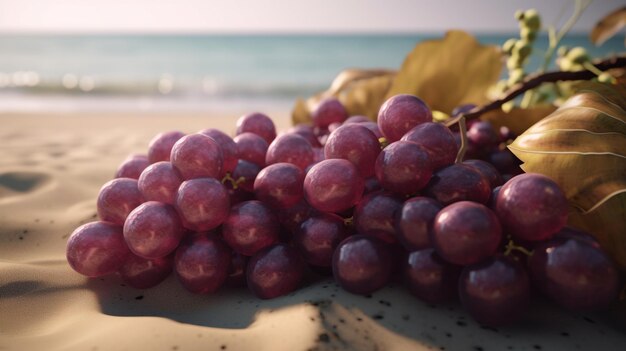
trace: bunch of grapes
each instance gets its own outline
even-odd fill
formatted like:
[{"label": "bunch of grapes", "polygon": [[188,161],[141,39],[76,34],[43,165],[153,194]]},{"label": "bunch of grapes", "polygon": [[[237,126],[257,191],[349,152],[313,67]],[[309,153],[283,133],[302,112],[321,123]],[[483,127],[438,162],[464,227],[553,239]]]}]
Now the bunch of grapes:
[{"label": "bunch of grapes", "polygon": [[620,281],[615,266],[592,236],[565,227],[568,209],[566,198],[555,182],[541,174],[519,174],[518,162],[501,147],[512,136],[505,132],[496,133],[490,125],[478,121],[468,129],[472,159],[455,164],[459,147],[454,132],[442,124],[432,122],[432,113],[423,101],[412,95],[396,95],[385,102],[379,111],[378,124],[362,116],[349,117],[343,105],[336,99],[323,100],[313,114],[313,125],[298,125],[277,136],[273,120],[258,112],[239,118],[234,139],[214,128],[187,135],[176,131],[159,134],[151,142],[146,156],[132,156],[119,167],[116,178],[103,185],[97,200],[98,220],[75,229],[67,244],[67,260],[75,271],[90,277],[118,273],[127,284],[139,288],[154,287],[174,272],[180,284],[193,293],[212,293],[226,283],[245,285],[259,298],[273,298],[295,291],[310,272],[333,275],[339,286],[354,294],[369,294],[387,285],[392,279],[401,278],[412,293],[431,304],[458,298],[476,320],[487,325],[501,325],[522,317],[534,288],[569,309],[584,310],[605,308],[616,299]]}]

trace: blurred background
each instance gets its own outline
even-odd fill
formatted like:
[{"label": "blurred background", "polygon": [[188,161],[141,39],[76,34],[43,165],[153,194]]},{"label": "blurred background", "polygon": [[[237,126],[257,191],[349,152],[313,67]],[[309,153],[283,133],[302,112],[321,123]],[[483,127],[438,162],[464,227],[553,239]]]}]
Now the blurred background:
[{"label": "blurred background", "polygon": [[[352,67],[397,69],[414,46],[423,39],[442,37],[447,29],[463,29],[475,35],[483,43],[499,45],[519,32],[513,15],[516,9],[536,8],[542,16],[544,28],[551,24],[560,28],[573,12],[574,0],[532,1],[445,0],[430,1],[388,0],[384,1],[330,0],[288,2],[265,0],[202,1],[198,0],[158,1],[0,0],[0,112],[162,111],[233,112],[256,110],[290,110],[296,98],[309,96],[328,87],[333,79],[341,70]],[[584,46],[594,58],[624,52],[624,35],[619,35],[595,48],[587,38],[591,28],[603,16],[623,5],[620,0],[595,0],[590,4],[563,43],[569,46]],[[531,68],[543,60],[539,49],[531,58]],[[538,46],[548,47],[546,34],[538,38]]]}]

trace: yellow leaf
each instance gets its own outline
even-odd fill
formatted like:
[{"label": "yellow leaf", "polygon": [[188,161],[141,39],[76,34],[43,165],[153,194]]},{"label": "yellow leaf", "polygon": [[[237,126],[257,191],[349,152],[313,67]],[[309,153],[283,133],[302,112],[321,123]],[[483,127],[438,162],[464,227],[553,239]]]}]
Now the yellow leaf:
[{"label": "yellow leaf", "polygon": [[403,93],[416,95],[425,101],[431,109],[442,111],[449,114],[458,105],[470,103],[481,105],[488,102],[487,91],[499,78],[503,64],[501,51],[498,47],[479,44],[477,40],[468,33],[461,31],[449,31],[443,39],[425,41],[418,44],[405,60],[391,88],[387,94],[388,97]]},{"label": "yellow leaf", "polygon": [[622,28],[626,25],[626,7],[622,7],[610,13],[603,18],[595,25],[590,34],[590,39],[594,44],[599,46],[612,37]]},{"label": "yellow leaf", "polygon": [[522,168],[526,171],[545,174],[555,180],[564,191],[573,208],[570,218],[570,223],[594,234],[606,250],[613,256],[623,269],[626,269],[626,86],[614,86],[606,84],[583,84],[580,91],[557,110],[531,127],[514,141],[508,148],[523,162]]}]

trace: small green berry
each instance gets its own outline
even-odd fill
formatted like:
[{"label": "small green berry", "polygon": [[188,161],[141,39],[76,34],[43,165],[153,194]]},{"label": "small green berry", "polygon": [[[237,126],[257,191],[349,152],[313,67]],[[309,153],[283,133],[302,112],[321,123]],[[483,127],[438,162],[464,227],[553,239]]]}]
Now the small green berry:
[{"label": "small green berry", "polygon": [[603,72],[602,74],[598,75],[597,80],[602,83],[616,84],[617,81],[616,80],[612,75],[607,72]]},{"label": "small green berry", "polygon": [[508,58],[506,63],[507,65],[507,69],[510,71],[521,67],[523,62],[523,59],[518,55],[513,54]]},{"label": "small green berry", "polygon": [[512,55],[516,55],[521,56],[522,60],[529,56],[532,50],[532,46],[526,41],[522,40],[518,40],[515,44],[512,50]]},{"label": "small green berry", "polygon": [[523,19],[524,26],[528,28],[533,31],[537,31],[540,29],[541,25],[541,20],[538,11],[535,9],[529,9],[524,12]]},{"label": "small green berry", "polygon": [[509,74],[509,78],[507,82],[509,86],[515,85],[516,84],[522,81],[525,75],[524,69],[520,68],[516,68],[516,69],[510,71]]},{"label": "small green berry", "polygon": [[519,21],[522,21],[524,16],[524,11],[522,10],[517,10],[514,14],[514,18]]},{"label": "small green berry", "polygon": [[505,53],[510,55],[518,39],[512,38],[510,39],[509,39],[502,45],[502,49]]},{"label": "small green berry", "polygon": [[560,46],[557,50],[557,55],[560,57],[565,57],[567,54],[569,50],[570,49],[566,46]]},{"label": "small green berry", "polygon": [[581,64],[589,60],[589,57],[586,51],[587,50],[582,47],[575,47],[568,51],[566,57],[574,63],[579,64]]},{"label": "small green berry", "polygon": [[522,27],[520,30],[520,36],[522,39],[523,40],[528,42],[532,42],[536,39],[537,35],[537,31],[531,29],[527,27]]}]

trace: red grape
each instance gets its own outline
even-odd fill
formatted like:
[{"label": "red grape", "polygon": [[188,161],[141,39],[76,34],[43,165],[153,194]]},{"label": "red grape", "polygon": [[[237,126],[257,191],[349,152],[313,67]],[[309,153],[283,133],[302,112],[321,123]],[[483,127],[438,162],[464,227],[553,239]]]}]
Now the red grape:
[{"label": "red grape", "polygon": [[[237,188],[240,188],[247,192],[254,192],[254,183],[258,175],[261,170],[261,167],[254,163],[244,160],[238,160],[237,167],[233,170],[232,177],[237,184]],[[225,184],[228,185],[228,183]]]},{"label": "red grape", "polygon": [[238,158],[238,152],[237,145],[230,136],[219,130],[213,128],[205,129],[199,132],[199,134],[202,134],[212,138],[218,143],[222,151],[223,155],[223,165],[222,172],[221,176],[223,176],[228,172],[232,172],[236,166]]},{"label": "red grape", "polygon": [[269,146],[267,150],[265,162],[268,165],[281,162],[291,163],[297,166],[304,171],[309,164],[313,163],[314,159],[314,153],[311,144],[301,136],[297,134],[283,134],[275,139]]},{"label": "red grape", "polygon": [[300,201],[303,197],[303,188],[304,174],[302,170],[293,164],[287,163],[276,163],[268,166],[259,172],[254,183],[254,192],[257,199],[275,208],[286,208],[294,205]]},{"label": "red grape", "polygon": [[276,244],[261,251],[254,255],[249,261],[246,272],[248,288],[258,297],[264,299],[270,299],[287,294],[297,289],[303,279],[304,273],[304,266],[297,252],[292,248],[284,244]]},{"label": "red grape", "polygon": [[182,178],[180,174],[173,166],[170,162],[161,161],[151,165],[144,170],[140,176],[138,182],[138,187],[145,200],[150,201],[157,201],[169,204],[174,204],[177,192],[179,187],[182,182]]},{"label": "red grape", "polygon": [[139,190],[137,180],[128,178],[116,178],[104,184],[101,189],[97,201],[97,210],[99,218],[103,221],[110,222],[117,225],[123,225],[129,213],[139,205],[144,202],[143,196]]},{"label": "red grape", "polygon": [[115,178],[127,178],[138,179],[140,175],[146,167],[150,164],[146,155],[131,155],[119,166],[115,174]]},{"label": "red grape", "polygon": [[464,164],[454,164],[443,168],[435,172],[431,180],[424,190],[425,194],[435,199],[444,205],[447,205],[459,201],[474,201],[483,204],[487,203],[491,194],[490,185],[486,178],[472,166]]},{"label": "red grape", "polygon": [[325,213],[320,213],[305,220],[294,234],[293,241],[294,245],[300,252],[304,260],[311,265],[322,267],[330,267],[332,264],[332,257],[335,249],[348,235],[343,219],[337,215]]},{"label": "red grape", "polygon": [[199,232],[203,232],[215,228],[224,222],[228,215],[230,206],[230,201],[227,189],[218,181],[212,178],[198,178],[183,182],[178,191],[175,204],[176,209],[180,215],[184,226],[189,229]]},{"label": "red grape", "polygon": [[357,169],[351,162],[343,159],[332,159],[322,161],[312,167],[305,177],[304,184],[304,191],[305,197],[309,204],[320,211],[327,212],[339,212],[347,210],[356,204],[361,198],[364,187],[364,182]]},{"label": "red grape", "polygon": [[355,115],[348,117],[343,123],[344,125],[354,123],[356,123],[371,122],[371,118],[370,120],[367,116],[359,115]]},{"label": "red grape", "polygon": [[148,259],[132,254],[131,253],[124,263],[120,268],[118,272],[125,283],[135,288],[142,289],[150,288],[156,286],[168,277],[172,271],[173,267],[173,255],[169,255],[164,257],[152,259]]},{"label": "red grape", "polygon": [[403,135],[419,124],[432,121],[432,115],[430,110],[424,102],[416,96],[405,94],[401,94],[392,97],[385,101],[381,107],[378,114],[378,125],[382,133],[389,142],[394,142],[401,139]]},{"label": "red grape", "polygon": [[477,121],[468,129],[467,133],[467,137],[470,142],[475,145],[482,148],[487,148],[496,146],[499,143],[500,139],[498,132],[494,128],[490,122],[484,121]]},{"label": "red grape", "polygon": [[342,123],[348,118],[348,114],[345,108],[341,102],[335,98],[331,97],[323,100],[319,103],[315,109],[312,114],[312,118],[314,126],[321,128],[328,128],[329,125],[335,122]]},{"label": "red grape", "polygon": [[395,234],[399,242],[409,251],[420,250],[431,246],[430,237],[432,235],[434,220],[436,216],[443,207],[443,206],[433,199],[425,197],[414,197],[405,201],[401,208],[396,215]]},{"label": "red grape", "polygon": [[307,125],[303,124],[298,124],[288,130],[287,133],[294,133],[299,135],[305,138],[310,143],[312,147],[317,148],[323,147],[322,146],[317,137],[312,126]]},{"label": "red grape", "polygon": [[375,166],[376,176],[383,188],[400,195],[411,195],[422,189],[429,181],[432,175],[432,168],[427,151],[422,147],[410,142],[402,141],[398,141],[389,145],[379,153]]},{"label": "red grape", "polygon": [[337,158],[347,159],[355,165],[363,177],[368,177],[374,175],[374,165],[381,150],[378,138],[367,128],[359,124],[349,124],[340,127],[331,133],[324,147],[324,154],[326,159]]},{"label": "red grape", "polygon": [[212,138],[202,134],[192,134],[183,137],[173,145],[171,153],[171,163],[180,173],[184,180],[209,177],[214,178],[218,178],[222,174],[223,164],[223,153],[218,143]]},{"label": "red grape", "polygon": [[496,215],[484,205],[468,201],[461,201],[450,205],[442,209],[435,218],[431,240],[438,254],[447,261],[459,265],[466,265],[479,262],[495,254],[502,237],[502,231]]},{"label": "red grape", "polygon": [[245,132],[235,137],[234,140],[237,146],[237,154],[239,159],[245,160],[256,164],[261,167],[264,167],[266,163],[265,159],[269,145],[262,137],[253,133]]},{"label": "red grape", "polygon": [[423,147],[428,152],[430,161],[433,169],[438,169],[451,164],[455,161],[458,149],[454,135],[450,129],[440,123],[426,122],[416,126],[407,132],[400,140],[415,143]]},{"label": "red grape", "polygon": [[278,222],[274,214],[271,209],[259,201],[253,200],[240,203],[232,207],[228,216],[223,225],[222,232],[223,237],[227,244],[234,250],[239,253],[247,256],[251,256],[263,249],[273,244],[278,240],[279,228]]},{"label": "red grape", "polygon": [[116,272],[126,259],[131,253],[125,243],[121,227],[108,222],[91,222],[78,227],[69,237],[66,249],[66,257],[69,264],[76,272],[89,277],[98,277]]},{"label": "red grape", "polygon": [[504,183],[501,175],[495,167],[489,163],[485,161],[474,159],[470,159],[462,162],[464,164],[469,165],[475,168],[489,183],[491,189],[501,185]]},{"label": "red grape", "polygon": [[261,137],[269,144],[275,139],[276,135],[276,131],[275,126],[273,122],[269,117],[264,114],[256,112],[241,117],[237,120],[236,127],[236,135],[239,135],[243,133],[248,132],[253,133]]},{"label": "red grape", "polygon": [[369,122],[364,122],[360,123],[361,125],[366,127],[367,128],[379,139],[383,137],[383,135],[377,123],[372,121],[367,121]]},{"label": "red grape", "polygon": [[532,241],[539,241],[548,239],[566,225],[568,212],[568,203],[565,196],[557,184],[549,178],[539,174],[528,173],[514,177],[503,185],[496,200],[496,212],[506,232],[517,238]]},{"label": "red grape", "polygon": [[155,163],[161,161],[170,161],[171,150],[174,144],[181,138],[186,135],[179,131],[171,131],[158,134],[150,141],[148,151],[148,159],[150,163]]},{"label": "red grape", "polygon": [[404,269],[405,279],[409,291],[419,298],[431,304],[441,303],[455,299],[457,295],[460,267],[451,264],[440,258],[432,248],[427,248],[416,251],[410,253],[407,258]]},{"label": "red grape", "polygon": [[316,213],[316,210],[311,207],[306,201],[303,199],[294,205],[284,209],[280,209],[277,213],[281,225],[286,228],[289,232],[293,233],[299,228],[300,224]]},{"label": "red grape", "polygon": [[396,239],[395,228],[394,224],[396,215],[402,205],[401,200],[389,193],[380,191],[369,194],[363,197],[356,207],[354,213],[354,222],[356,229],[359,234],[370,235],[374,235],[388,243],[395,243]]},{"label": "red grape", "polygon": [[152,259],[166,256],[175,250],[179,243],[185,232],[179,217],[174,208],[170,205],[154,201],[149,201],[139,206],[130,213],[124,225],[124,237],[129,247],[133,253],[144,258]]},{"label": "red grape", "polygon": [[174,264],[175,269],[178,279],[185,288],[194,293],[202,294],[214,292],[222,286],[229,274],[231,259],[230,249],[213,233],[199,233],[189,237],[181,243],[176,252]]}]

